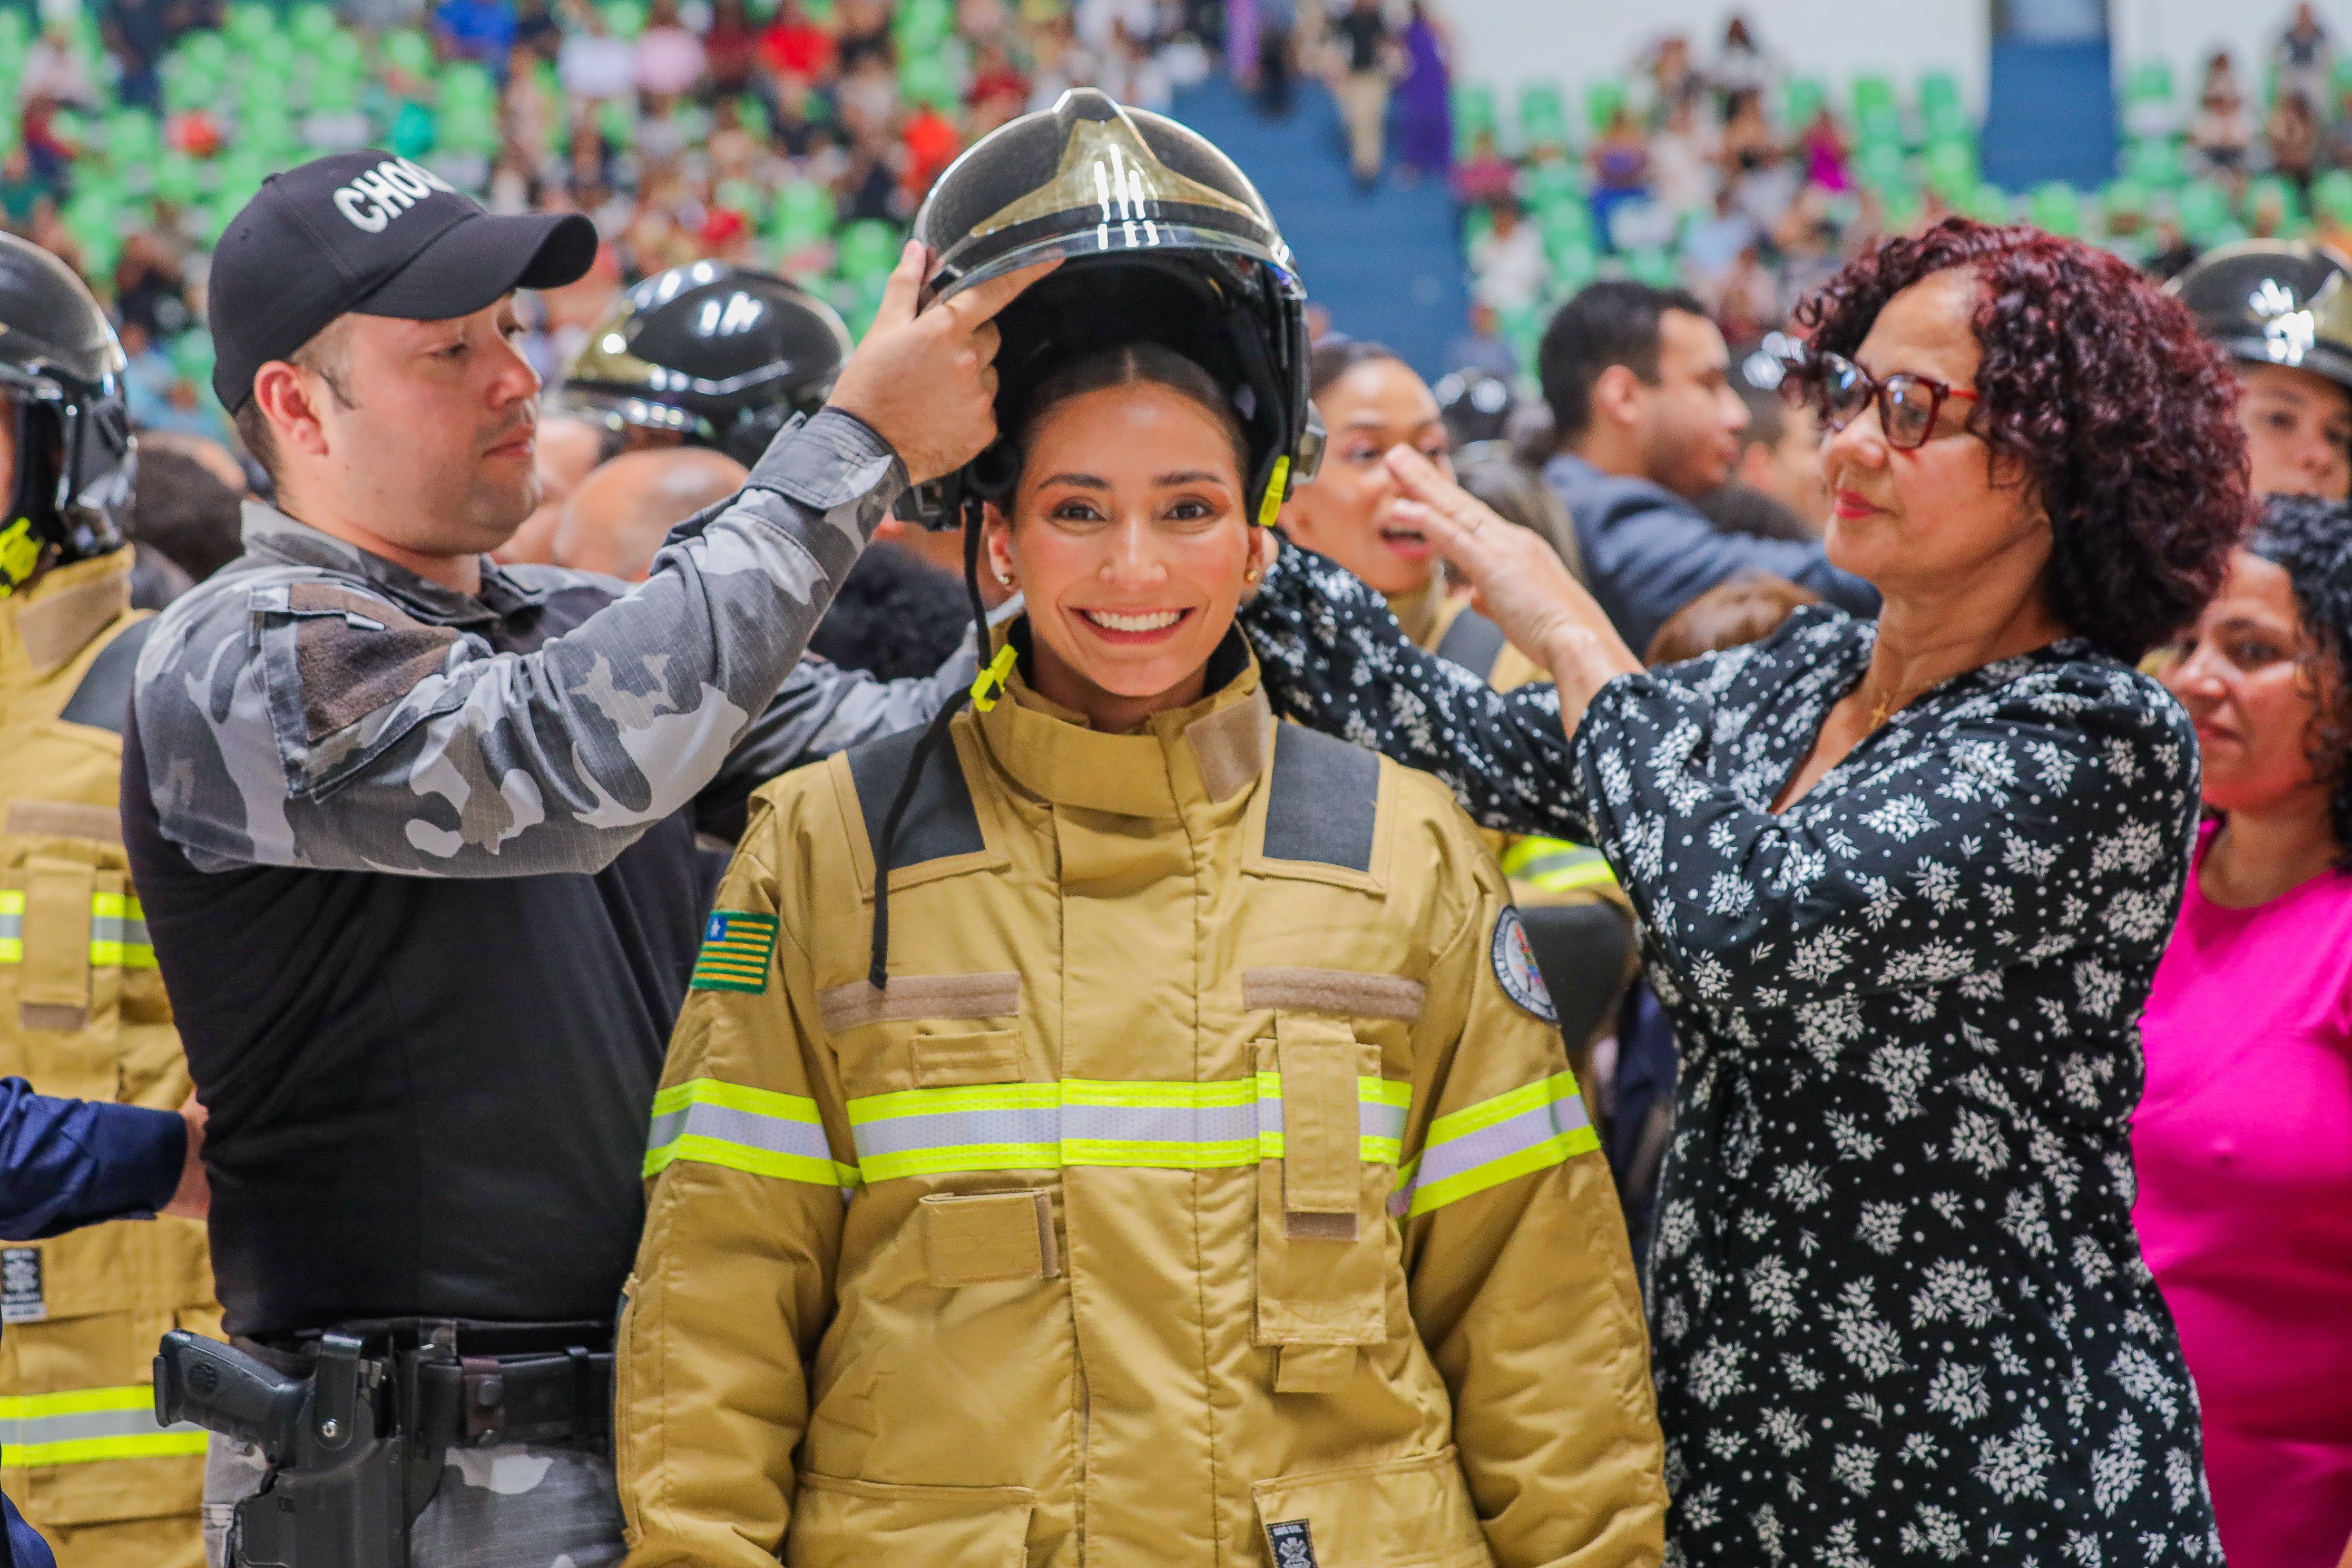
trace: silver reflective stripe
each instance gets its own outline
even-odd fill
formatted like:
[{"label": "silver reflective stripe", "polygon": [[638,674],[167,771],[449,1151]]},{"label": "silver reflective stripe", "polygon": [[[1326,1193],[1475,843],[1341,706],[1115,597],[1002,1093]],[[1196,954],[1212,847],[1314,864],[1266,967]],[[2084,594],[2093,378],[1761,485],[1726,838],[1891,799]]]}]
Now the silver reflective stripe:
[{"label": "silver reflective stripe", "polygon": [[21,940],[23,928],[23,917],[21,913],[12,912],[0,912],[0,941],[10,940]]},{"label": "silver reflective stripe", "polygon": [[[147,923],[142,919],[93,914],[90,922],[90,940],[94,942],[120,942],[143,946],[152,944]],[[0,936],[14,934],[5,930],[5,921],[10,917],[0,917]]]},{"label": "silver reflective stripe", "polygon": [[705,1138],[732,1145],[829,1162],[831,1152],[821,1123],[794,1121],[716,1104],[698,1102],[657,1116],[653,1120],[650,1146],[660,1150],[685,1137]]},{"label": "silver reflective stripe", "polygon": [[1427,1148],[1419,1167],[1414,1185],[1424,1188],[1536,1146],[1561,1133],[1585,1127],[1588,1121],[1581,1098],[1571,1097],[1539,1106],[1473,1131]]}]

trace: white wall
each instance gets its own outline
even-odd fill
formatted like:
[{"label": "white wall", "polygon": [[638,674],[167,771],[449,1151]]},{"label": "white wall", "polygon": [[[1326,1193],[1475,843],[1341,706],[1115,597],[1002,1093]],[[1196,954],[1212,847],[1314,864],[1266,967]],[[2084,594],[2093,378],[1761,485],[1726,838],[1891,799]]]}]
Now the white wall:
[{"label": "white wall", "polygon": [[[2202,75],[2202,61],[2216,47],[2231,49],[2242,80],[2252,93],[2260,94],[2263,68],[2276,37],[2292,18],[2294,0],[2109,0],[2110,26],[2118,74],[2145,59],[2166,58],[2173,63],[2177,93],[2185,107],[2193,97]],[[2329,30],[2338,58],[2352,52],[2352,0],[2315,0],[2315,10]],[[1478,4],[1508,5],[1513,0],[1475,0]]]},{"label": "white wall", "polygon": [[[1455,34],[1457,76],[1493,83],[1508,94],[1528,79],[1560,80],[1576,93],[1589,79],[1622,72],[1647,46],[1672,30],[1690,36],[1703,62],[1711,54],[1730,15],[1743,12],[1759,43],[1797,73],[1822,79],[1842,104],[1853,75],[1868,69],[1890,73],[1905,100],[1920,71],[1932,68],[1956,72],[1971,110],[1981,113],[1988,69],[1990,7],[1986,0],[1746,0],[1735,5],[1721,0],[1438,0]],[[2149,5],[2219,12],[2223,0],[2110,0],[2117,7]],[[2349,47],[2352,29],[2338,29]]]}]

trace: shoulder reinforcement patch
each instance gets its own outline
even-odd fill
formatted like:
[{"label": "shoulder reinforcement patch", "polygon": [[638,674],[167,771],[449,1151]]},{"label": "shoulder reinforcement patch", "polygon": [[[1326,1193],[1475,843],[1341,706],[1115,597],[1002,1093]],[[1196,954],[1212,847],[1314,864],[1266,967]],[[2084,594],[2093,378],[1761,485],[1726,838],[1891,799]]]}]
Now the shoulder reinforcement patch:
[{"label": "shoulder reinforcement patch", "polygon": [[[983,851],[986,847],[957,751],[950,742],[940,744],[929,758],[888,852],[888,871],[942,858]],[[847,758],[869,844],[877,862],[883,858],[882,830],[892,802],[911,763],[923,731],[919,727],[849,751]]]},{"label": "shoulder reinforcement patch", "polygon": [[1262,853],[1268,859],[1318,862],[1369,874],[1370,870],[1378,813],[1380,759],[1376,753],[1294,724],[1278,725]]},{"label": "shoulder reinforcement patch", "polygon": [[344,729],[376,710],[399,700],[420,682],[441,670],[448,649],[461,636],[455,628],[422,623],[389,602],[329,583],[297,583],[287,590],[289,608],[299,620],[294,641],[307,738],[314,742]]}]

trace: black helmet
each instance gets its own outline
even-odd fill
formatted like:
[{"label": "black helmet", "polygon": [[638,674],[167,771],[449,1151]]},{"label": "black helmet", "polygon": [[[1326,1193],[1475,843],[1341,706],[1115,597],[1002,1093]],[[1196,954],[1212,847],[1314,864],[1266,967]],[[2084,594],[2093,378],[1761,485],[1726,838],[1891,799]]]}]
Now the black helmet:
[{"label": "black helmet", "polygon": [[820,298],[784,278],[707,259],[677,267],[636,284],[590,331],[585,346],[567,368],[552,401],[554,407],[618,432],[631,426],[679,433],[691,444],[717,448],[748,465],[756,463],[772,437],[795,413],[813,413],[823,404],[852,347],[849,333],[839,315]]},{"label": "black helmet", "polygon": [[16,469],[7,513],[0,521],[0,597],[12,593],[47,564],[93,558],[121,548],[130,510],[135,453],[125,395],[126,357],[103,311],[76,274],[58,258],[22,239],[0,232],[0,387],[15,404]]},{"label": "black helmet", "polygon": [[2326,249],[2302,242],[2250,240],[2210,250],[2167,285],[2196,315],[2204,331],[2238,360],[2303,368],[2352,388],[2352,289],[2344,261]]},{"label": "black helmet", "polygon": [[1517,400],[1510,379],[1492,370],[1474,367],[1447,372],[1431,388],[1455,448],[1505,437]]},{"label": "black helmet", "polygon": [[[1019,117],[974,143],[941,174],[914,219],[912,232],[935,259],[923,296],[927,307],[982,281],[1051,258],[1066,264],[1001,311],[997,412],[1005,430],[1042,376],[1070,359],[1139,341],[1157,342],[1198,363],[1231,395],[1251,449],[1246,500],[1252,521],[1269,523],[1291,488],[1312,477],[1322,438],[1308,399],[1305,293],[1292,258],[1264,201],[1236,166],[1209,141],[1169,118],[1121,106],[1096,89],[1073,89],[1050,110]],[[971,494],[1002,494],[1017,465],[1005,440],[963,470]],[[935,526],[952,526],[931,486],[911,509]]]}]

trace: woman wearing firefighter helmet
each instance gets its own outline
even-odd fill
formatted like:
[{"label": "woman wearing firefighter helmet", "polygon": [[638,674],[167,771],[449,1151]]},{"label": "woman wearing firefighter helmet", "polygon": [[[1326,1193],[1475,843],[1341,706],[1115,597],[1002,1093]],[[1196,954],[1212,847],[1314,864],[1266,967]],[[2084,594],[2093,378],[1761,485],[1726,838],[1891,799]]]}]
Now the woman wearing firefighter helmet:
[{"label": "woman wearing firefighter helmet", "polygon": [[1222,153],[1183,128],[1083,89],[981,142],[942,177],[915,227],[937,258],[932,299],[1050,256],[1065,264],[1000,317],[999,445],[928,499],[933,513],[968,523],[969,558],[1025,593],[967,713],[768,785],[722,891],[655,1111],[650,1217],[623,1330],[619,1461],[635,1564],[714,1564],[1264,1563],[1286,1568],[1657,1562],[1664,1500],[1633,1272],[1612,1194],[1500,871],[1435,782],[1272,719],[1233,616],[1307,445],[1302,289],[1262,201]]}]

